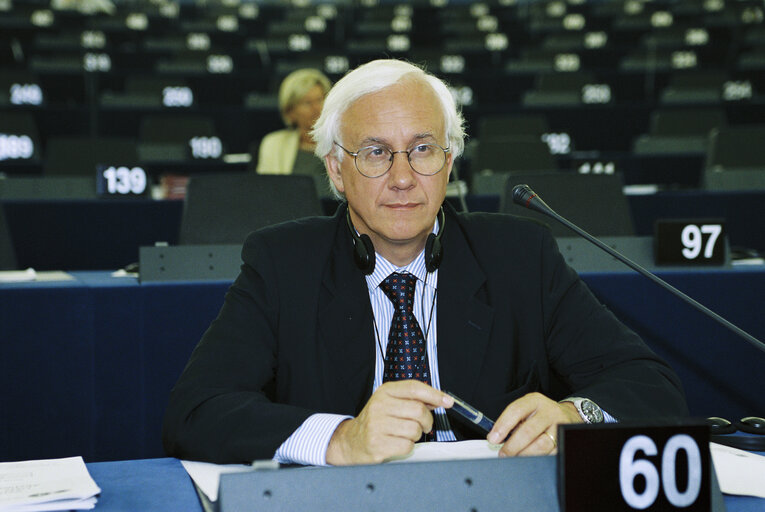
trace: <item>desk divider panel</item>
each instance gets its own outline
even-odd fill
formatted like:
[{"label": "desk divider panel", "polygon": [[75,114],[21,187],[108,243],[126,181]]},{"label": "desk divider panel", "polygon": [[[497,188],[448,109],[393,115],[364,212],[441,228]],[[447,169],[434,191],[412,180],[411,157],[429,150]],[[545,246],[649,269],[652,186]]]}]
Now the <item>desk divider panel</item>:
[{"label": "desk divider panel", "polygon": [[152,282],[190,281],[211,280],[228,280],[233,281],[239,273],[241,264],[241,251],[242,247],[239,243],[230,245],[192,245],[140,247],[139,252],[139,279],[141,283]]},{"label": "desk divider panel", "polygon": [[419,511],[430,510],[501,510],[507,512],[555,512],[559,510],[556,486],[556,457],[523,457],[515,458],[386,464],[342,467],[290,468],[221,475],[219,498],[219,512],[239,511],[326,510],[353,510],[376,511],[403,510]]},{"label": "desk divider panel", "polygon": [[[629,267],[582,237],[573,236],[571,237],[555,237],[558,247],[566,262],[579,273],[594,272],[632,271]],[[644,268],[651,271],[687,268],[683,267],[657,266],[655,262],[653,237],[647,236],[620,236],[618,237],[599,237],[599,240]],[[730,253],[726,237],[725,242],[725,267],[731,267]]]},{"label": "desk divider panel", "polygon": [[[629,267],[582,237],[574,236],[570,237],[555,237],[558,247],[568,265],[575,269],[578,273],[602,271],[632,271]],[[621,236],[623,237],[598,237],[602,242],[644,268],[649,269],[654,268],[653,243],[653,237]]]},{"label": "desk divider panel", "polygon": [[[553,456],[486,459],[384,464],[338,467],[315,467],[254,470],[250,472],[221,474],[218,507],[219,512],[306,510],[422,511],[427,510],[441,510],[523,512],[559,512],[557,472],[558,457]],[[714,470],[711,465],[711,511],[722,512],[725,507]]]}]

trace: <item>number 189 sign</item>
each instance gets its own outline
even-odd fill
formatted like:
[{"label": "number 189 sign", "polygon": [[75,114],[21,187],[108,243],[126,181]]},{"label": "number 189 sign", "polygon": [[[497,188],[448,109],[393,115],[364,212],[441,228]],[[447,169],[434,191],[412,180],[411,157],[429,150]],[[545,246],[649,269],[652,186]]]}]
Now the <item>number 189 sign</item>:
[{"label": "number 189 sign", "polygon": [[567,425],[561,427],[559,459],[559,490],[562,510],[614,511],[637,510],[660,511],[711,511],[709,436],[709,427],[703,424],[658,425],[642,426],[624,424],[596,425]]}]

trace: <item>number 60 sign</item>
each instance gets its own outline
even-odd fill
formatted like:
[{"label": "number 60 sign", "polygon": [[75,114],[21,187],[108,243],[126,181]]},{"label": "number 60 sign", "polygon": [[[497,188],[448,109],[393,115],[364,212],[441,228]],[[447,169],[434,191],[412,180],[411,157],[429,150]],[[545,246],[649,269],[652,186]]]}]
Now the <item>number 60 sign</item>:
[{"label": "number 60 sign", "polygon": [[683,423],[678,424],[646,425],[626,424],[562,425],[559,434],[559,496],[562,510],[612,511],[633,510],[664,511],[710,511],[712,502],[709,445],[709,427],[702,423]]}]

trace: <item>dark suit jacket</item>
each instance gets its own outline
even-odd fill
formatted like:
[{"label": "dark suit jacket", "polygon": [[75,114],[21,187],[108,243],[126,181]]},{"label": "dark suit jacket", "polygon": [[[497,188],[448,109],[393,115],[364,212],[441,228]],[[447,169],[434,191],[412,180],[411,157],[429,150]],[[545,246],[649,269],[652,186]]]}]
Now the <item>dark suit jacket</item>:
[{"label": "dark suit jacket", "polygon": [[[222,310],[198,344],[170,397],[163,430],[164,447],[170,456],[223,463],[271,458],[277,448],[311,413],[322,412],[357,415],[371,395],[375,362],[373,317],[365,279],[352,258],[352,242],[341,207],[334,217],[305,219],[265,228],[250,235],[244,245],[242,271],[227,294]],[[511,401],[529,392],[539,391],[557,399],[569,395],[590,397],[619,420],[687,414],[680,383],[674,372],[598,302],[573,270],[565,264],[549,231],[534,222],[502,214],[458,214],[448,209],[443,235],[443,260],[439,269],[437,328],[440,384],[495,419]],[[452,422],[458,437],[479,437],[477,433]]]}]

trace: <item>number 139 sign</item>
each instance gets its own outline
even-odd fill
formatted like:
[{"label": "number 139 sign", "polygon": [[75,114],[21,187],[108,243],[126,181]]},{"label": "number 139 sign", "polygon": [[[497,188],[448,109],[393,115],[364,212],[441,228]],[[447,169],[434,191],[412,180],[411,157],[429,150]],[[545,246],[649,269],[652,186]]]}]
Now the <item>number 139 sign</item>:
[{"label": "number 139 sign", "polygon": [[97,179],[97,193],[101,196],[126,197],[133,196],[143,196],[147,192],[148,184],[148,180],[147,175],[143,168],[139,167],[115,166],[98,166]]}]

